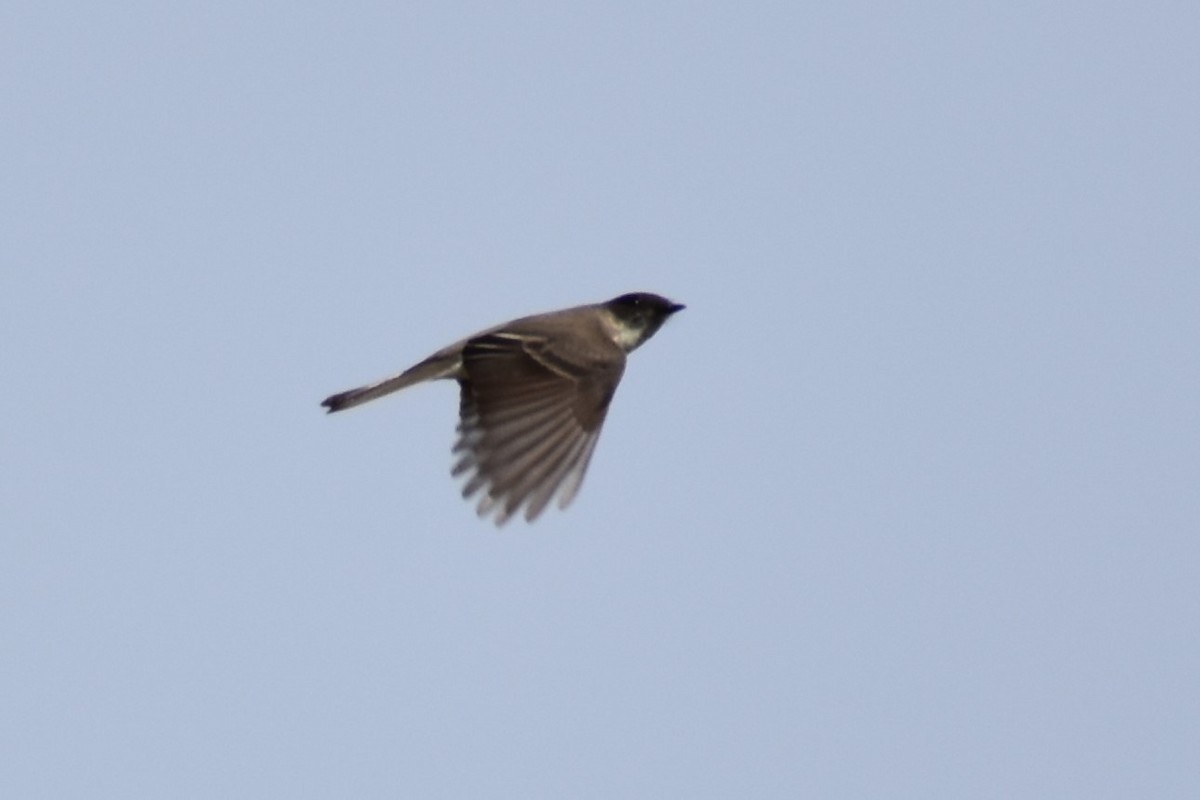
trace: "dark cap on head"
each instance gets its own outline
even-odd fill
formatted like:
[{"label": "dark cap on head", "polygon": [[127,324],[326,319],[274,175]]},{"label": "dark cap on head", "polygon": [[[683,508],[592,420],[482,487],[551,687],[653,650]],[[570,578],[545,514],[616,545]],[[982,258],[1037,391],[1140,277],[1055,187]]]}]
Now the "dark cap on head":
[{"label": "dark cap on head", "polygon": [[685,308],[684,304],[679,304],[653,293],[638,292],[622,295],[604,304],[612,311],[623,318],[656,317],[663,319]]}]

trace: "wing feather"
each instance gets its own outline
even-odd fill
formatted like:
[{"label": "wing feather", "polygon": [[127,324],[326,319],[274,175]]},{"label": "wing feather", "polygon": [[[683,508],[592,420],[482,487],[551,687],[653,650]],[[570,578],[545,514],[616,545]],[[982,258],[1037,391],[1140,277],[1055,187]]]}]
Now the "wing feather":
[{"label": "wing feather", "polygon": [[624,353],[601,352],[590,359],[558,351],[543,337],[499,333],[485,334],[469,341],[463,346],[458,435],[453,451],[457,458],[451,471],[454,476],[467,476],[462,493],[467,499],[482,491],[477,510],[481,516],[494,515],[499,526],[524,508],[524,516],[532,522],[557,494],[560,508],[571,502],[582,483],[608,407],[623,370]]}]

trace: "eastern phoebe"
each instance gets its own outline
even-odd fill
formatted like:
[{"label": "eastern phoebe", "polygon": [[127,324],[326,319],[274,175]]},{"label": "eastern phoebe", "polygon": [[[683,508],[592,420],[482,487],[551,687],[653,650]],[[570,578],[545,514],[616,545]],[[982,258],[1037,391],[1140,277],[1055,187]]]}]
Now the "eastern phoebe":
[{"label": "eastern phoebe", "polygon": [[460,386],[460,418],[452,476],[470,474],[462,491],[464,499],[484,490],[477,509],[481,517],[495,514],[496,525],[502,525],[523,507],[526,520],[534,521],[557,493],[559,508],[566,508],[580,488],[608,409],[623,372],[627,355],[648,339],[683,306],[651,293],[630,293],[606,302],[521,318],[481,332],[442,349],[396,376],[331,396],[321,403],[331,414],[421,382],[438,379],[456,379]]}]

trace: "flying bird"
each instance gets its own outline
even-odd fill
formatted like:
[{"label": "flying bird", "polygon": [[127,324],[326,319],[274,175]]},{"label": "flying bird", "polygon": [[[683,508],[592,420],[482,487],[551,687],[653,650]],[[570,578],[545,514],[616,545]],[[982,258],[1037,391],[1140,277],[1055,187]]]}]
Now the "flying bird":
[{"label": "flying bird", "polygon": [[557,495],[559,508],[566,508],[576,496],[588,467],[608,409],[625,368],[626,355],[654,335],[668,318],[685,307],[652,293],[631,293],[600,303],[520,318],[488,329],[446,347],[395,376],[328,397],[321,403],[330,413],[347,409],[418,383],[441,379],[455,379],[460,385],[460,412],[452,476],[467,476],[462,493],[467,500],[482,492],[476,509],[481,517],[493,515],[497,525],[502,525],[523,508],[526,520],[533,522]]}]

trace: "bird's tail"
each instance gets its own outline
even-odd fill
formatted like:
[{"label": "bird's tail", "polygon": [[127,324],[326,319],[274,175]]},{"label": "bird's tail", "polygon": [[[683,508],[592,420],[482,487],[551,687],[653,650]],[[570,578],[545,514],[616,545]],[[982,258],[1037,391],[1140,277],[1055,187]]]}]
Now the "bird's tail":
[{"label": "bird's tail", "polygon": [[320,403],[330,413],[353,407],[377,398],[404,387],[405,384],[392,385],[402,376],[397,376],[385,380],[332,395]]},{"label": "bird's tail", "polygon": [[350,408],[421,382],[441,378],[453,377],[458,367],[457,360],[448,360],[443,353],[439,353],[399,374],[382,380],[333,395],[325,399],[321,404],[330,413]]}]

